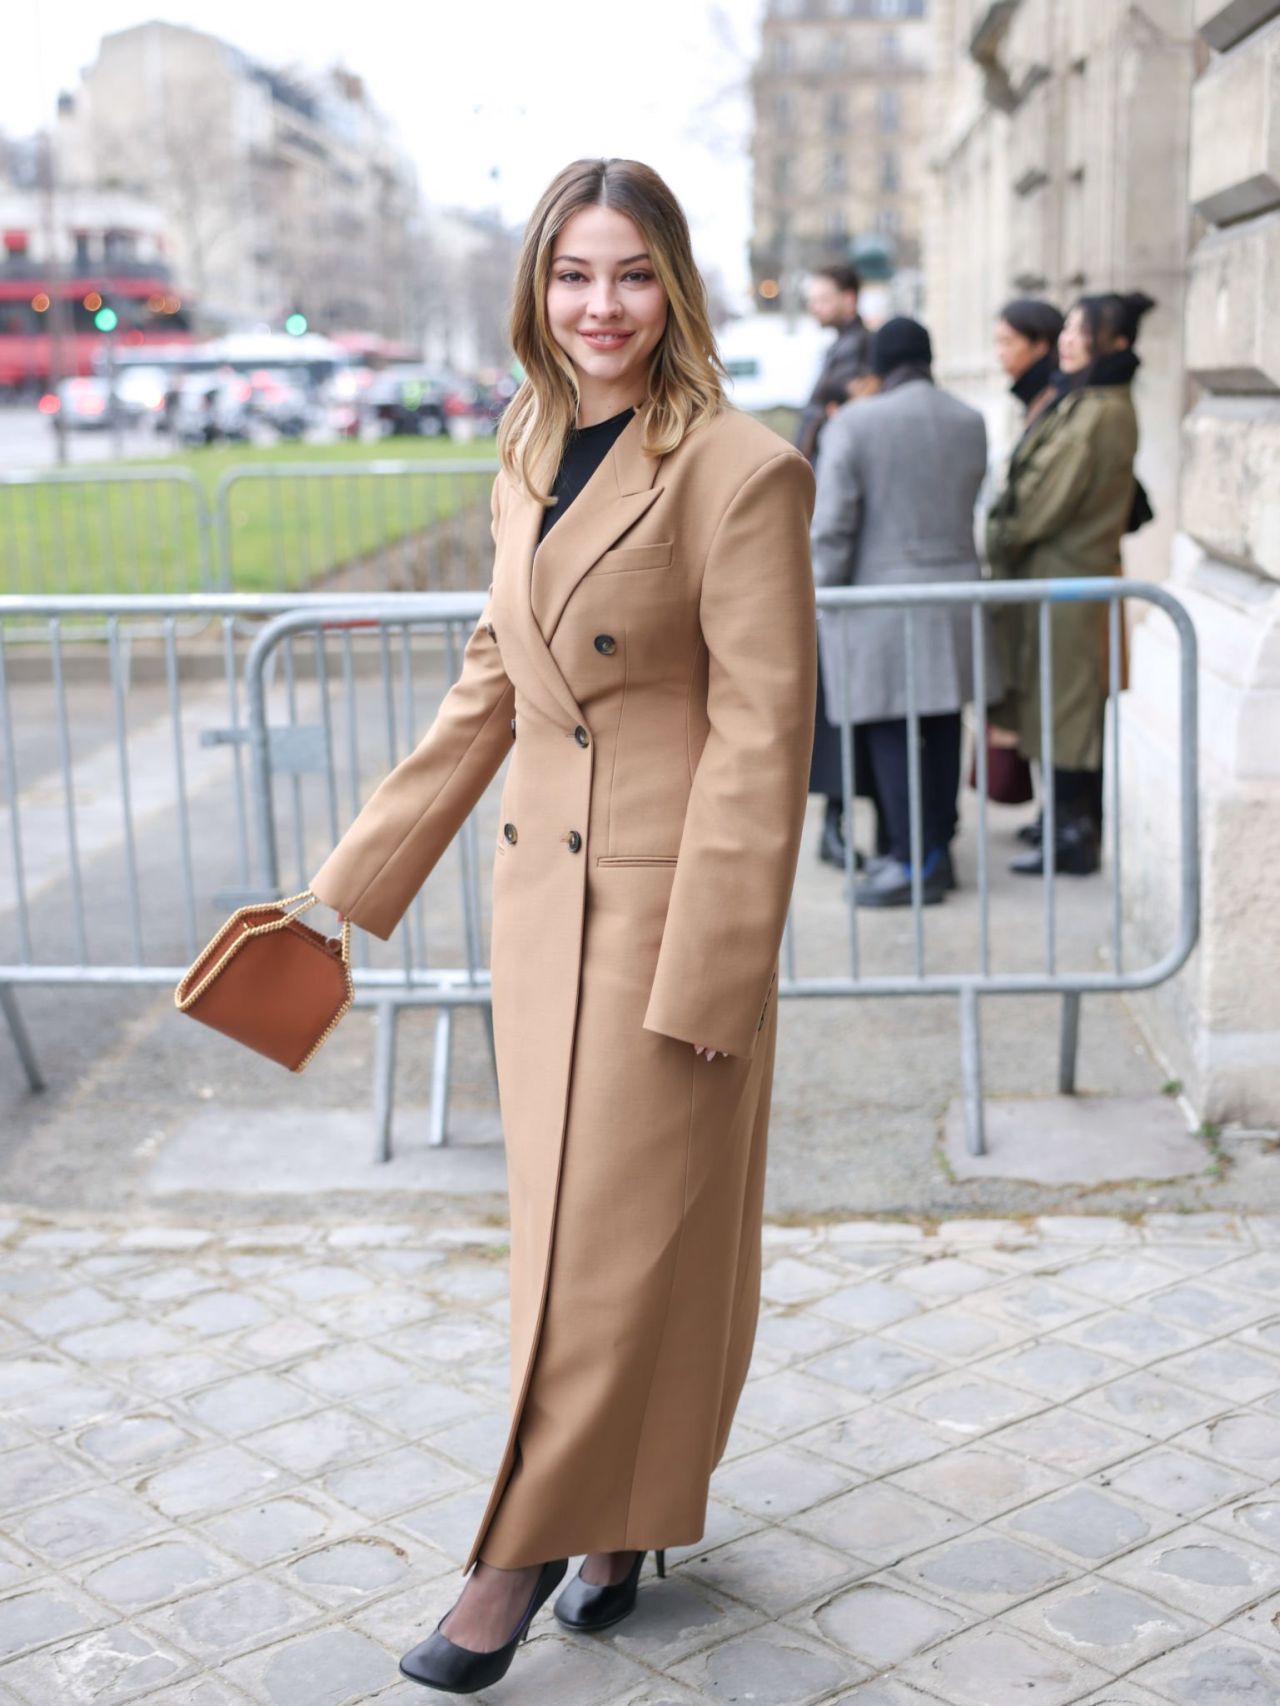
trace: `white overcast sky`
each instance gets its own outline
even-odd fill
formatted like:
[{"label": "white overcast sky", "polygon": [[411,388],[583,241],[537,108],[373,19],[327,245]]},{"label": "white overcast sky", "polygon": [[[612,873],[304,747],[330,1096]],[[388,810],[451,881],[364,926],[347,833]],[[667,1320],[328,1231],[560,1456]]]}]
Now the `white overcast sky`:
[{"label": "white overcast sky", "polygon": [[93,61],[101,35],[157,17],[215,33],[268,64],[318,69],[337,61],[364,77],[374,101],[393,119],[431,201],[473,208],[497,207],[506,221],[521,224],[547,181],[567,160],[586,155],[626,155],[646,160],[666,177],[687,209],[701,265],[720,270],[732,292],[745,286],[749,207],[747,71],[755,52],[763,0],[630,0],[612,5],[565,0],[363,0],[350,4],[264,0],[176,0],[154,8],[123,0],[34,0],[8,9],[0,71],[0,128],[18,136],[42,126],[58,89],[75,89],[80,69]]}]

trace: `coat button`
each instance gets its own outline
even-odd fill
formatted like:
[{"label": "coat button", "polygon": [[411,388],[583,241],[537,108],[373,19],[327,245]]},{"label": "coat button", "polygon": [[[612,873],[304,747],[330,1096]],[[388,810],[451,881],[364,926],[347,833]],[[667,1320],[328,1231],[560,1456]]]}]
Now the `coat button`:
[{"label": "coat button", "polygon": [[512,823],[507,822],[503,827],[503,834],[506,841],[510,844],[514,845],[517,840],[517,833],[516,826]]},{"label": "coat button", "polygon": [[596,650],[603,655],[613,655],[616,651],[616,639],[610,634],[601,634],[596,636],[593,642]]},{"label": "coat button", "polygon": [[585,749],[589,744],[589,734],[585,727],[580,725],[575,728],[574,733],[575,738],[578,744]]},{"label": "coat button", "polygon": [[510,723],[511,734],[513,741],[516,737],[516,720],[513,716]]},{"label": "coat button", "polygon": [[569,832],[567,839],[569,850],[573,853],[580,851],[582,844],[582,838],[579,832],[573,830]]}]

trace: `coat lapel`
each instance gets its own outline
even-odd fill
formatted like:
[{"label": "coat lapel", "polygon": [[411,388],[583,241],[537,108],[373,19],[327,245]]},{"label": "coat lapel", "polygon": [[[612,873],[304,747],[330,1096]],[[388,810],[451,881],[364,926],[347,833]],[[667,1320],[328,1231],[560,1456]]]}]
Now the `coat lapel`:
[{"label": "coat lapel", "polygon": [[531,612],[546,642],[550,644],[568,599],[587,572],[627,529],[635,523],[655,501],[660,489],[655,484],[660,458],[646,456],[641,448],[644,419],[643,409],[628,423],[599,467],[563,517],[557,521],[529,560]]},{"label": "coat lapel", "polygon": [[[641,448],[643,409],[628,424],[586,486],[539,545],[542,508],[525,494],[512,491],[501,544],[513,572],[509,589],[512,604],[505,616],[545,691],[563,714],[576,724],[584,718],[549,648],[566,603],[581,579],[618,538],[650,507],[662,489],[655,484],[660,458],[648,457]],[[548,485],[554,477],[555,468],[545,466],[538,471]]]}]

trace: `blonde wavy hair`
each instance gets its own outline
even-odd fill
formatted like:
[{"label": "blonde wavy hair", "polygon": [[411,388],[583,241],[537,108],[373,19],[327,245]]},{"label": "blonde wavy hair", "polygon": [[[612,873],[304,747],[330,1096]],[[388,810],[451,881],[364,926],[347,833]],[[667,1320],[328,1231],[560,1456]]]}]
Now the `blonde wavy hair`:
[{"label": "blonde wavy hair", "polygon": [[534,473],[554,450],[553,470],[579,409],[579,388],[571,359],[553,339],[545,308],[555,238],[572,214],[587,206],[608,206],[631,219],[643,236],[654,270],[668,297],[667,324],[650,360],[642,448],[654,457],[674,450],[689,430],[725,407],[723,368],[710,322],[704,284],[694,260],[687,221],[675,197],[659,174],[640,162],[618,158],[576,160],[557,174],[537,204],[526,229],[513,284],[510,340],[526,376],[502,417],[497,440],[502,464],[514,482],[545,506],[552,496],[538,487]]}]

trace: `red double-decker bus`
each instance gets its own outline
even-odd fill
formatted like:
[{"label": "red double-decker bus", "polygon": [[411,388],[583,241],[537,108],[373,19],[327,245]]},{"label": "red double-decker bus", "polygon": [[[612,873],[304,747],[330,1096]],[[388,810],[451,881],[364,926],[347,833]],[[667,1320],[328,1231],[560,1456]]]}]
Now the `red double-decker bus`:
[{"label": "red double-decker bus", "polygon": [[[0,271],[0,389],[36,391],[46,388],[55,377],[90,375],[94,370],[94,358],[104,347],[105,335],[95,327],[95,317],[104,306],[114,310],[118,323],[114,334],[119,349],[193,342],[189,305],[171,282],[166,267],[123,267],[102,272],[77,271],[60,277],[49,270]],[[54,374],[52,317],[61,311],[60,373]]]}]

